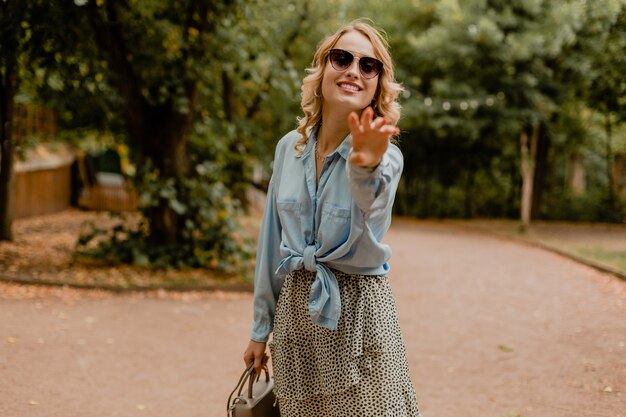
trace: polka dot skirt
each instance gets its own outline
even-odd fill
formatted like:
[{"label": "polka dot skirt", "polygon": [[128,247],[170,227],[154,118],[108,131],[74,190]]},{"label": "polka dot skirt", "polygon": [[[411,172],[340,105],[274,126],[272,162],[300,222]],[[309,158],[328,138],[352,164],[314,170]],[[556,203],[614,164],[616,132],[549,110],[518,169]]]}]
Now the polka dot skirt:
[{"label": "polka dot skirt", "polygon": [[409,376],[405,350],[397,318],[394,299],[386,276],[349,275],[333,269],[340,287],[342,311],[337,330],[331,330],[314,324],[308,313],[308,298],[315,273],[304,270],[299,270],[287,275],[276,308],[272,340],[269,344],[275,381],[275,392],[278,398],[281,417],[420,417],[416,396]]}]

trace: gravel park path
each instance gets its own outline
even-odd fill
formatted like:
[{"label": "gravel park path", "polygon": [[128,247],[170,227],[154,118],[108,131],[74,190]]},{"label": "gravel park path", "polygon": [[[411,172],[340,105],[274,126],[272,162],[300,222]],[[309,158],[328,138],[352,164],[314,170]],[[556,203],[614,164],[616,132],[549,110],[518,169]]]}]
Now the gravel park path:
[{"label": "gravel park path", "polygon": [[[626,282],[543,250],[484,234],[441,224],[395,220],[387,239],[394,251],[390,276],[406,345],[411,374],[424,417],[626,417]],[[242,371],[242,353],[248,341],[252,298],[250,293],[200,292],[183,293],[157,292],[116,295],[102,291],[0,284],[0,417],[224,417],[227,396]]]}]

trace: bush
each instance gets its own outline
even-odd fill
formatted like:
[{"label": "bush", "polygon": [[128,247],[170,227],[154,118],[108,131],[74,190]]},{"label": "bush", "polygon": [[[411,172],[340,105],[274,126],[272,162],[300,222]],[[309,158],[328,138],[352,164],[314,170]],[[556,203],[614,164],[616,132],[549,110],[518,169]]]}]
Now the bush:
[{"label": "bush", "polygon": [[[241,227],[237,219],[243,214],[239,202],[232,197],[228,189],[219,181],[215,180],[216,166],[210,162],[204,162],[195,167],[195,176],[188,178],[172,178],[161,180],[157,172],[153,170],[142,176],[141,183],[137,185],[140,196],[140,217],[134,218],[117,213],[112,214],[115,223],[113,227],[103,228],[92,224],[86,232],[81,234],[77,246],[77,257],[85,257],[102,260],[111,263],[126,263],[140,266],[158,268],[200,268],[205,267],[231,272],[245,270],[252,256],[252,240],[243,236]],[[181,230],[178,243],[166,245],[156,245],[149,241],[150,233],[148,219],[151,211],[156,209],[161,202],[166,202],[168,206],[181,217]]]},{"label": "bush", "polygon": [[605,192],[596,191],[577,195],[570,192],[564,192],[558,193],[545,204],[543,219],[550,220],[582,221],[601,222],[611,222],[620,223],[626,221],[626,202],[615,195],[615,200],[611,202]]}]

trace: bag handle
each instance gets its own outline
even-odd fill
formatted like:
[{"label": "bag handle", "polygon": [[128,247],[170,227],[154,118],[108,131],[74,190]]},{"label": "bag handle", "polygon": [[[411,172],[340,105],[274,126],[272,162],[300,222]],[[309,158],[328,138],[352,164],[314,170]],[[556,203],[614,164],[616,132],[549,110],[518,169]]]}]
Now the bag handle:
[{"label": "bag handle", "polygon": [[[260,377],[260,374],[257,375],[255,370],[256,369],[252,368],[248,382],[249,382],[248,387],[248,398],[251,399],[253,398],[253,386],[256,381],[257,383]],[[268,383],[270,379],[269,374],[267,370],[265,370],[266,380]]]},{"label": "bag handle", "polygon": [[[237,391],[237,397],[241,396],[242,390],[248,381],[248,398],[251,399],[253,398],[253,385],[256,378],[257,382],[261,374],[257,375],[254,366],[254,362],[251,362],[246,368],[241,376],[234,389],[229,396],[227,402],[227,416],[231,416],[236,402],[237,398],[231,402],[233,396]],[[265,370],[266,378],[266,382],[269,382],[270,378],[267,370]]]},{"label": "bag handle", "polygon": [[234,389],[229,396],[227,402],[227,416],[232,416],[232,411],[234,407],[234,402],[231,403],[232,398],[235,393],[238,389],[240,394],[242,386],[243,387],[246,381],[250,374],[250,370],[253,369],[253,363],[252,361],[244,371],[236,385]]}]

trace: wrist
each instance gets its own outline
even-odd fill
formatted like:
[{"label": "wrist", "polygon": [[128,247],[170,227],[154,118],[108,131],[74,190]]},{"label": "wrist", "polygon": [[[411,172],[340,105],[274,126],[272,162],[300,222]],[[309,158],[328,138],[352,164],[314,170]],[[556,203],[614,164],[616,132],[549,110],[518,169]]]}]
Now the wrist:
[{"label": "wrist", "polygon": [[364,166],[364,168],[372,169],[372,170],[376,168],[380,165],[382,158],[383,157],[381,157],[377,159],[375,164],[371,165]]},{"label": "wrist", "polygon": [[355,152],[351,149],[348,158],[348,160],[352,166],[365,169],[375,169],[382,161],[382,156],[367,158],[367,154],[363,152]]},{"label": "wrist", "polygon": [[374,161],[369,161],[368,163],[356,164],[355,165],[360,168],[368,169],[373,170],[379,166],[382,160],[382,157]]}]

